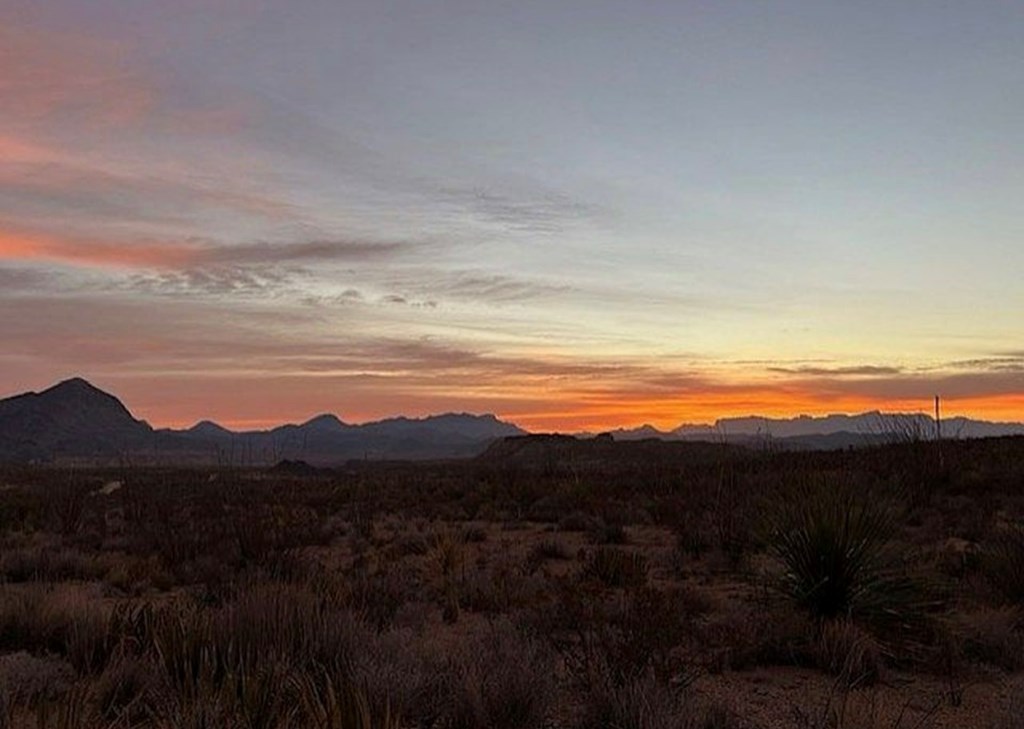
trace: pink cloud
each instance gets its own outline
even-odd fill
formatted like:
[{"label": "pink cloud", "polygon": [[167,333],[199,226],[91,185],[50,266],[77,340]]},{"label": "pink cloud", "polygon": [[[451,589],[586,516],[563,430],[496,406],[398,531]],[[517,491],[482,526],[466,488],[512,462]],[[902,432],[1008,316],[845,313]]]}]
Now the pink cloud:
[{"label": "pink cloud", "polygon": [[180,268],[194,263],[198,258],[201,249],[192,243],[140,243],[128,244],[113,242],[67,239],[39,234],[28,234],[0,230],[0,259],[32,262],[37,261],[48,261],[90,267],[115,268]]}]

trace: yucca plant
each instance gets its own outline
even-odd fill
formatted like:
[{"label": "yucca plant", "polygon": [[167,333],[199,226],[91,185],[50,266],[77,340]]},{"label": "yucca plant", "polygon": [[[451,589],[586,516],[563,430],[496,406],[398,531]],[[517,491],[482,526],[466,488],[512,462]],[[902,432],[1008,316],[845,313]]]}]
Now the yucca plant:
[{"label": "yucca plant", "polygon": [[822,488],[783,499],[781,508],[771,516],[768,540],[770,552],[782,563],[782,590],[799,606],[818,619],[853,618],[886,633],[902,633],[919,628],[927,604],[918,585],[906,576],[892,546],[895,524],[891,511],[884,504],[844,488]]}]

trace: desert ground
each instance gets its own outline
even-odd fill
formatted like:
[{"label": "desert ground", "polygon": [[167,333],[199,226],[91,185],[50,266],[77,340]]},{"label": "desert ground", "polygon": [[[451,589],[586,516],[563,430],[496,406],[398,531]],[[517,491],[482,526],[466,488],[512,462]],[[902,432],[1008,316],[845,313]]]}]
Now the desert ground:
[{"label": "desert ground", "polygon": [[1024,439],[904,443],[838,452],[790,453],[712,444],[617,443],[532,437],[506,440],[475,460],[424,463],[358,462],[330,470],[286,462],[272,469],[48,466],[0,468],[0,727],[476,728],[813,728],[924,727],[1006,729],[1024,726]]}]

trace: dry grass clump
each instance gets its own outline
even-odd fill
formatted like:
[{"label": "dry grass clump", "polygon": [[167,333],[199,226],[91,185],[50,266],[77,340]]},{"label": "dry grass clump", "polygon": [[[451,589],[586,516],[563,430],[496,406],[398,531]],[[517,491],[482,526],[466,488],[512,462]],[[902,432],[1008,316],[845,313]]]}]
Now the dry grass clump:
[{"label": "dry grass clump", "polygon": [[442,582],[443,588],[443,617],[446,622],[453,623],[458,621],[460,614],[460,585],[464,575],[466,545],[465,534],[461,534],[449,529],[442,529],[432,535],[430,557],[433,565]]},{"label": "dry grass clump", "polygon": [[528,572],[528,566],[522,564],[508,556],[502,556],[489,565],[476,565],[466,570],[460,588],[460,603],[462,607],[473,612],[489,614],[505,614],[517,609],[527,607],[535,602],[544,591],[545,585],[544,580],[536,575]]},{"label": "dry grass clump", "polygon": [[541,645],[523,633],[506,620],[499,620],[488,627],[483,636],[461,644],[448,658],[439,680],[439,724],[450,729],[541,729],[551,716],[555,694],[555,669],[552,657]]},{"label": "dry grass clump", "polygon": [[744,670],[760,666],[781,665],[801,665],[813,662],[809,657],[815,630],[814,622],[805,615],[785,606],[760,604],[720,607],[703,622],[700,633],[703,650],[702,666],[714,674],[730,670]]},{"label": "dry grass clump", "polygon": [[881,647],[873,636],[846,618],[826,621],[821,624],[817,637],[811,648],[816,665],[828,673],[840,677],[851,686],[863,686],[872,685],[881,679],[884,669]]},{"label": "dry grass clump", "polygon": [[108,572],[108,566],[94,556],[89,556],[77,550],[55,547],[38,547],[29,546],[4,551],[0,556],[0,577],[10,583],[38,581],[96,580],[101,578]]},{"label": "dry grass clump", "polygon": [[640,675],[621,683],[602,678],[596,679],[589,684],[583,708],[577,724],[578,729],[606,729],[610,727],[625,729],[679,729],[687,726],[691,713],[680,692],[664,682],[658,681],[651,675]]},{"label": "dry grass clump", "polygon": [[564,561],[572,558],[569,548],[563,541],[556,537],[548,537],[533,545],[527,555],[526,562],[526,568],[529,573],[535,573],[546,561]]},{"label": "dry grass clump", "polygon": [[984,549],[982,555],[982,570],[994,590],[1006,601],[1024,607],[1024,524],[1014,523],[1007,526],[993,535]]},{"label": "dry grass clump", "polygon": [[15,651],[22,650],[34,653],[49,653],[66,658],[79,673],[94,673],[103,668],[116,646],[109,630],[112,611],[78,592],[32,585],[18,590],[8,590],[0,594],[0,648]]},{"label": "dry grass clump", "polygon": [[646,583],[648,575],[648,564],[646,558],[638,552],[624,551],[608,547],[599,547],[592,552],[582,568],[581,575],[584,579],[593,580],[605,586],[615,588],[637,587]]},{"label": "dry grass clump", "polygon": [[694,638],[699,615],[686,609],[690,603],[674,591],[667,592],[648,587],[607,594],[595,584],[568,579],[557,583],[554,602],[536,609],[532,622],[534,628],[558,654],[574,689],[595,702],[595,709],[629,694],[628,687],[647,678],[663,686],[683,687],[691,683],[695,675],[687,648]]},{"label": "dry grass clump", "polygon": [[1017,607],[1002,607],[1000,608],[985,608],[959,617],[956,627],[963,643],[962,652],[970,660],[998,667],[1006,671],[1015,672],[1024,669],[1024,616]]},{"label": "dry grass clump", "polygon": [[10,714],[15,706],[20,704],[35,707],[41,702],[52,701],[68,691],[76,679],[74,668],[66,661],[60,658],[35,656],[23,651],[19,651],[0,656],[0,696],[4,703],[0,708],[0,713]]}]

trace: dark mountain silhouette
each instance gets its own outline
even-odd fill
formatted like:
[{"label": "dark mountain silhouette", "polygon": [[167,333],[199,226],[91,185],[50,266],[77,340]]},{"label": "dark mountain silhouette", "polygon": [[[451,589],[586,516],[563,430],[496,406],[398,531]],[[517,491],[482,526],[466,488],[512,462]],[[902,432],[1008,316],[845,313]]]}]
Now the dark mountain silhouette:
[{"label": "dark mountain silhouette", "polygon": [[134,417],[117,398],[100,390],[81,378],[67,380],[39,393],[31,392],[0,400],[0,456],[8,460],[28,460],[45,459],[49,454],[60,453],[81,457],[113,455],[124,450],[144,448],[152,441],[154,431],[147,423]]},{"label": "dark mountain silhouette", "polygon": [[216,423],[208,420],[203,420],[198,423],[187,430],[183,433],[196,436],[213,439],[224,438],[229,438],[233,435],[231,431]]},{"label": "dark mountain silhouette", "polygon": [[200,424],[187,431],[160,431],[167,436],[176,438],[178,447],[182,438],[191,440],[191,451],[200,451],[224,464],[249,465],[275,463],[282,461],[304,461],[320,467],[355,459],[398,460],[470,457],[480,453],[493,439],[525,433],[519,427],[499,420],[494,415],[444,414],[420,419],[396,418],[358,425],[347,424],[333,415],[321,415],[300,424],[287,424],[269,430],[234,432],[212,424]]},{"label": "dark mountain silhouette", "polygon": [[[492,415],[453,413],[419,418],[398,417],[359,425],[345,423],[333,414],[322,414],[300,424],[287,424],[268,430],[235,432],[206,419],[186,430],[154,429],[144,421],[135,418],[117,398],[76,377],[38,393],[31,392],[0,400],[0,462],[58,462],[70,460],[169,464],[270,465],[284,461],[301,461],[320,468],[355,459],[414,460],[473,457],[484,452],[494,441],[527,434],[523,430]],[[572,459],[589,458],[613,441],[699,441],[756,447],[770,446],[785,449],[831,449],[935,438],[937,425],[929,415],[871,413],[856,415],[802,416],[789,419],[750,417],[720,419],[713,425],[683,425],[671,431],[660,431],[650,425],[613,431],[594,438],[597,446],[578,446],[576,438],[499,442],[490,456],[498,458],[560,460],[564,448]],[[1024,435],[1024,423],[989,423],[958,417],[941,421],[943,438],[967,438]],[[656,450],[659,446],[646,446],[628,452],[663,457],[668,451]]]},{"label": "dark mountain silhouette", "polygon": [[346,424],[333,414],[322,414],[300,424],[289,424],[262,431],[234,432],[214,422],[203,420],[187,430],[155,429],[135,418],[116,397],[104,392],[78,377],[39,393],[28,393],[0,400],[0,461],[55,462],[74,459],[104,463],[123,458],[135,463],[181,463],[233,465],[268,465],[284,461],[302,461],[318,466],[339,464],[352,459],[428,459],[470,457],[482,452],[494,439],[525,432],[490,415],[448,414],[416,419],[402,417],[359,425]]},{"label": "dark mountain silhouette", "polygon": [[[776,443],[780,448],[819,450],[864,446],[875,444],[935,439],[939,433],[934,417],[921,413],[883,413],[874,411],[856,415],[838,414],[816,417],[804,415],[787,419],[777,419],[754,416],[718,419],[713,425],[682,425],[670,431],[660,431],[647,424],[638,428],[613,431],[612,436],[617,440],[640,440],[654,437],[665,440],[712,441],[761,446],[767,442]],[[941,434],[943,438],[973,438],[1024,435],[1024,424],[980,421],[961,417],[941,419]]]}]

